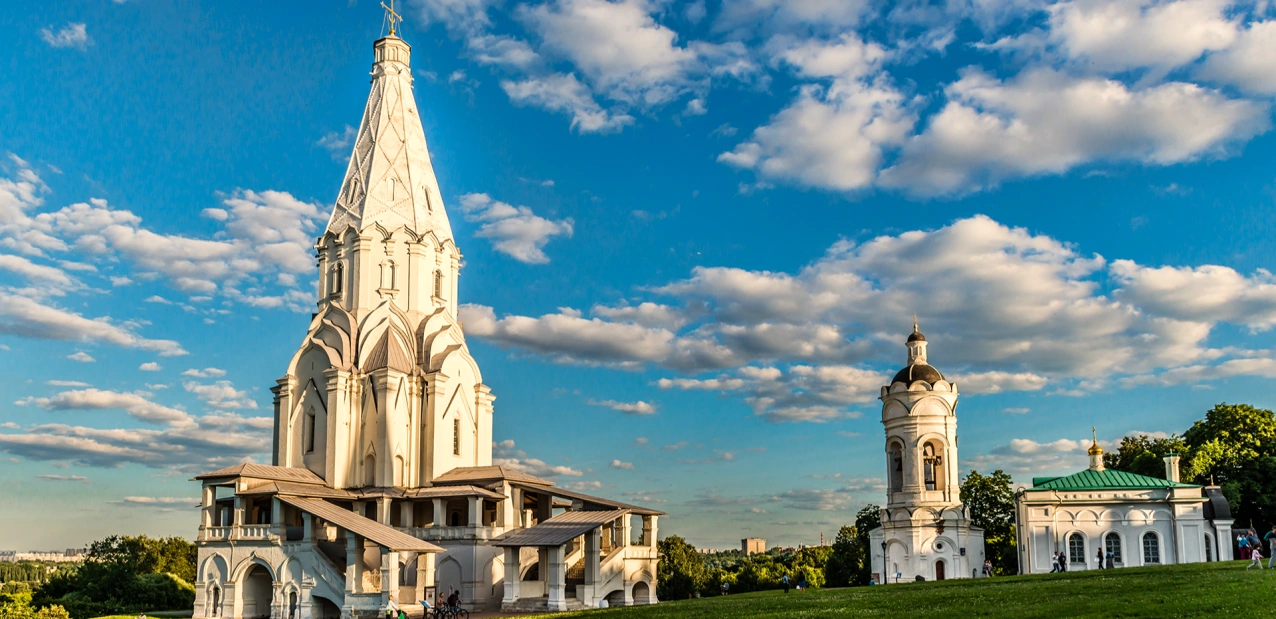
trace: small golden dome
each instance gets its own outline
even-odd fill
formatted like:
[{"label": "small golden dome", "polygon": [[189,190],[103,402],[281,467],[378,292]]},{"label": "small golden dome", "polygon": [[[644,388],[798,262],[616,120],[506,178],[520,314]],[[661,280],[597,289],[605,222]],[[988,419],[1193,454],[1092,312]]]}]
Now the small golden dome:
[{"label": "small golden dome", "polygon": [[1104,452],[1102,448],[1096,443],[1093,443],[1091,447],[1089,448],[1088,453],[1091,455],[1102,455]]}]

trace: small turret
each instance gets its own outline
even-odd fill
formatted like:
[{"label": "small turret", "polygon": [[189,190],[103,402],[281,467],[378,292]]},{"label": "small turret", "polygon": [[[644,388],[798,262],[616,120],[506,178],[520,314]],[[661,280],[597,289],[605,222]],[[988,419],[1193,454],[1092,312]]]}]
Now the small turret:
[{"label": "small turret", "polygon": [[1092,444],[1088,451],[1090,462],[1089,469],[1098,472],[1104,471],[1105,467],[1103,457],[1104,452],[1097,442],[1097,430],[1092,427]]}]

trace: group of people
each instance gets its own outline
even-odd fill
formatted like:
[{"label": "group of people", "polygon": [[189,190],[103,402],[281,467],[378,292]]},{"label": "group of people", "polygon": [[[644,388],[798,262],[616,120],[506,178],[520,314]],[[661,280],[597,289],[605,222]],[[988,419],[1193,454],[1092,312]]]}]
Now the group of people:
[{"label": "group of people", "polygon": [[[1116,558],[1114,552],[1110,549],[1106,552],[1101,548],[1096,550],[1095,558],[1097,569],[1115,569],[1115,564]],[[1068,569],[1068,558],[1064,552],[1057,552],[1052,555],[1052,568],[1051,573],[1060,572],[1066,572]]]},{"label": "group of people", "polygon": [[[444,609],[448,612],[454,613],[460,609],[460,592],[454,589],[445,597],[441,591],[438,596],[437,603],[439,609]],[[385,608],[385,615],[387,619],[407,619],[406,615],[396,602],[394,594],[391,594]],[[423,600],[422,603],[428,617],[431,607],[428,600]]]},{"label": "group of people", "polygon": [[1238,532],[1236,541],[1239,557],[1243,560],[1250,560],[1251,562],[1246,568],[1247,570],[1256,566],[1263,570],[1262,559],[1262,553],[1264,542],[1268,545],[1271,550],[1267,568],[1275,567],[1276,561],[1276,524],[1265,534],[1261,541],[1253,529]]},{"label": "group of people", "polygon": [[[788,593],[792,582],[787,574],[782,576],[781,582],[783,586],[784,593]],[[798,580],[796,587],[799,592],[800,592],[808,588],[805,578],[803,577]],[[725,593],[725,587],[724,589],[724,595]]]}]

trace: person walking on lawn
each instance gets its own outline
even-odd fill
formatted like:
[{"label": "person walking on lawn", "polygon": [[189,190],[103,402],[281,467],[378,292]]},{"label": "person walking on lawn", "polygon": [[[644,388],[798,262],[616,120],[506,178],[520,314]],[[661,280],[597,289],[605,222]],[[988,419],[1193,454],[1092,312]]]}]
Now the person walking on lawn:
[{"label": "person walking on lawn", "polygon": [[782,576],[782,583],[784,590],[785,594],[789,593],[790,583],[789,576],[786,574]]},{"label": "person walking on lawn", "polygon": [[1251,563],[1246,567],[1247,571],[1251,568],[1255,566],[1259,567],[1261,571],[1264,567],[1262,561],[1261,547],[1257,548],[1251,548]]},{"label": "person walking on lawn", "polygon": [[1246,560],[1250,559],[1250,550],[1247,536],[1242,532],[1238,532],[1237,537],[1237,545],[1240,557],[1242,560]]},{"label": "person walking on lawn", "polygon": [[1263,538],[1263,541],[1267,542],[1270,552],[1269,557],[1268,568],[1272,568],[1276,562],[1276,525],[1273,525],[1270,531],[1265,534]]}]

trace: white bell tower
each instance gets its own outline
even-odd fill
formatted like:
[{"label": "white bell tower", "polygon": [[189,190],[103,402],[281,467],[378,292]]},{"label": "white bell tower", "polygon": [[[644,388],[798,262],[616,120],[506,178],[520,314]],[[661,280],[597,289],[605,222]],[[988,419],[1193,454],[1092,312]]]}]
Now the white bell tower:
[{"label": "white bell tower", "polygon": [[931,580],[971,577],[982,565],[984,558],[983,531],[971,525],[961,500],[955,411],[958,398],[958,386],[947,381],[940,371],[927,363],[927,342],[914,317],[913,331],[907,339],[907,365],[894,376],[890,385],[881,388],[882,416],[887,472],[887,504],[882,511],[882,527],[871,532],[873,570],[880,582],[913,581],[919,576]]}]

